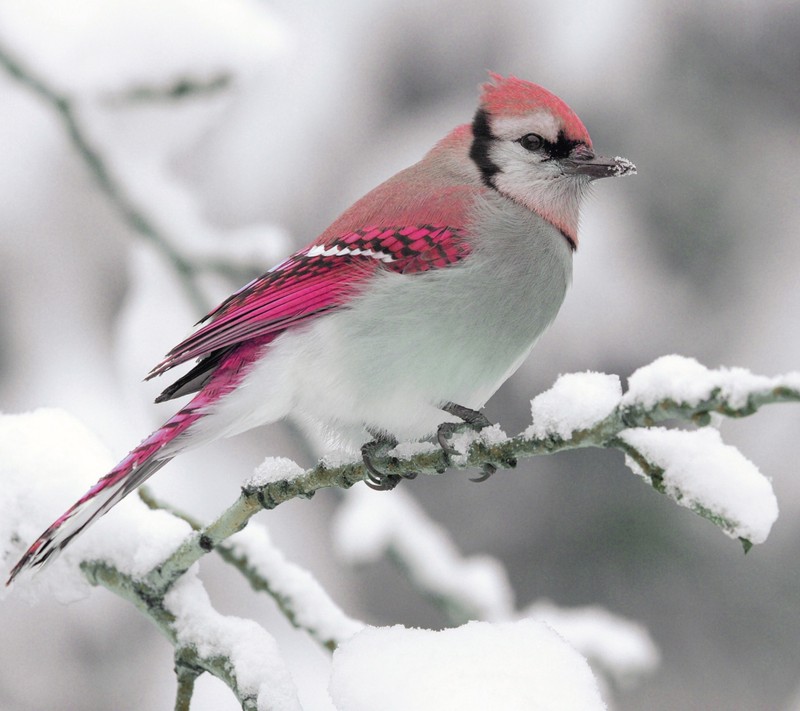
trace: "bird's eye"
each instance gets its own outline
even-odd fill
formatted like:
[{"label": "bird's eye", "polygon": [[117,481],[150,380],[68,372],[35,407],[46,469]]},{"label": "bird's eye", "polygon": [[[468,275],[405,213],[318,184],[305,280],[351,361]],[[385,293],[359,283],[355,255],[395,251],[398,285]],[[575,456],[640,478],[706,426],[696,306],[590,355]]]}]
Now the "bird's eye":
[{"label": "bird's eye", "polygon": [[521,137],[518,142],[522,145],[522,147],[531,152],[536,151],[542,148],[544,144],[544,139],[539,135],[532,132]]}]

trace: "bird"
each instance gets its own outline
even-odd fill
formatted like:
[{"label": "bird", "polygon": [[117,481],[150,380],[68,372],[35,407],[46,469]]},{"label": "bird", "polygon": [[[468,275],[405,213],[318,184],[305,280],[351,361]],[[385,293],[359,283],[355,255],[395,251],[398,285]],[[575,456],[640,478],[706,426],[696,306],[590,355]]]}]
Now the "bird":
[{"label": "bird", "polygon": [[399,477],[383,475],[372,460],[397,442],[435,437],[448,454],[447,439],[461,422],[478,430],[489,423],[480,408],[526,359],[537,339],[554,320],[571,281],[573,254],[578,247],[579,208],[595,179],[636,173],[628,159],[596,155],[586,126],[564,101],[536,83],[490,72],[472,120],[453,129],[418,162],[394,175],[350,206],[312,242],[228,297],[150,371],[148,380],[186,362],[196,361],[189,371],[159,394],[158,403],[192,394],[191,400],[125,457],[41,535],[12,569],[8,585],[24,570],[44,565],[109,509],[184,450],[290,416],[301,423],[322,428],[342,444],[361,448],[368,485],[392,489]]}]

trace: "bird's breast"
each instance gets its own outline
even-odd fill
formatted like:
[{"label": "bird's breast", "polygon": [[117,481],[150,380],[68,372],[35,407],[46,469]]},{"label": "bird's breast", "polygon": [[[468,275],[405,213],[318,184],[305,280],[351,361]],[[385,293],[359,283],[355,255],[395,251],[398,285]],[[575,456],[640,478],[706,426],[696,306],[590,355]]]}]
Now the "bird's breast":
[{"label": "bird's breast", "polygon": [[[458,265],[414,274],[399,274],[387,271],[372,280],[349,305],[320,322],[316,339],[325,348],[318,372],[326,374],[328,392],[338,391],[335,401],[345,400],[365,423],[386,429],[401,438],[429,434],[429,417],[441,417],[441,413],[422,416],[424,407],[450,401],[478,409],[523,361],[533,344],[554,318],[562,302],[571,276],[571,248],[557,229],[521,207],[486,204],[477,209],[468,231],[473,252]],[[320,407],[325,396],[315,386],[308,395],[318,400],[311,406]]]}]

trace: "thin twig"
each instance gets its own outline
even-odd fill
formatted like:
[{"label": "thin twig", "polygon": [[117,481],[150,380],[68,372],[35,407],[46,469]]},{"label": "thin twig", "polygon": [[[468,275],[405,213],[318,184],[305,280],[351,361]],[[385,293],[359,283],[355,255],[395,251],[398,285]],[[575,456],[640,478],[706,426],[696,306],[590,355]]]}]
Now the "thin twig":
[{"label": "thin twig", "polygon": [[234,77],[228,73],[220,73],[205,79],[184,77],[175,82],[160,86],[137,85],[126,90],[117,92],[110,92],[103,97],[103,104],[111,106],[127,106],[132,104],[174,102],[191,97],[215,95],[230,88]]},{"label": "thin twig", "polygon": [[190,711],[191,702],[194,690],[195,679],[203,672],[203,670],[191,664],[181,655],[176,653],[175,660],[175,670],[177,681],[177,685],[175,707],[175,711]]},{"label": "thin twig", "polygon": [[125,193],[99,149],[92,141],[79,120],[78,101],[50,86],[7,52],[4,48],[0,47],[0,63],[14,79],[30,89],[56,111],[72,144],[88,168],[96,184],[117,210],[127,225],[151,243],[162,255],[175,271],[194,306],[201,312],[207,311],[210,305],[196,282],[196,270],[191,261],[179,252],[153,222]]},{"label": "thin twig", "polygon": [[[215,549],[222,559],[240,572],[254,591],[265,593],[271,597],[289,622],[295,627],[303,630],[324,648],[333,652],[344,638],[352,633],[363,624],[347,617],[319,587],[316,606],[341,620],[342,624],[336,625],[337,629],[344,630],[338,634],[321,631],[318,626],[308,622],[298,609],[298,602],[276,583],[261,572],[237,546],[222,542]],[[155,498],[146,486],[139,489],[139,496],[150,509],[164,510],[186,522],[196,531],[203,530],[203,525],[199,520],[169,504]],[[283,560],[281,564],[282,577],[293,576],[295,580],[299,577],[310,576],[307,572],[290,562]]]}]

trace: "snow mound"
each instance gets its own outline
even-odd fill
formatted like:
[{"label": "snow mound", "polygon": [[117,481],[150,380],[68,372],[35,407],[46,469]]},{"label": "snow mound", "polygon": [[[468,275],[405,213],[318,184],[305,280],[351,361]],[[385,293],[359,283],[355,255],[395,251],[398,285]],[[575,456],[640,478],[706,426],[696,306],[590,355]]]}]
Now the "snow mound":
[{"label": "snow mound", "polygon": [[471,622],[458,628],[436,631],[401,627],[367,628],[339,647],[334,655],[329,689],[337,711],[485,711],[490,708],[509,711],[598,711],[606,708],[587,662],[546,625],[531,619],[508,623]]}]

